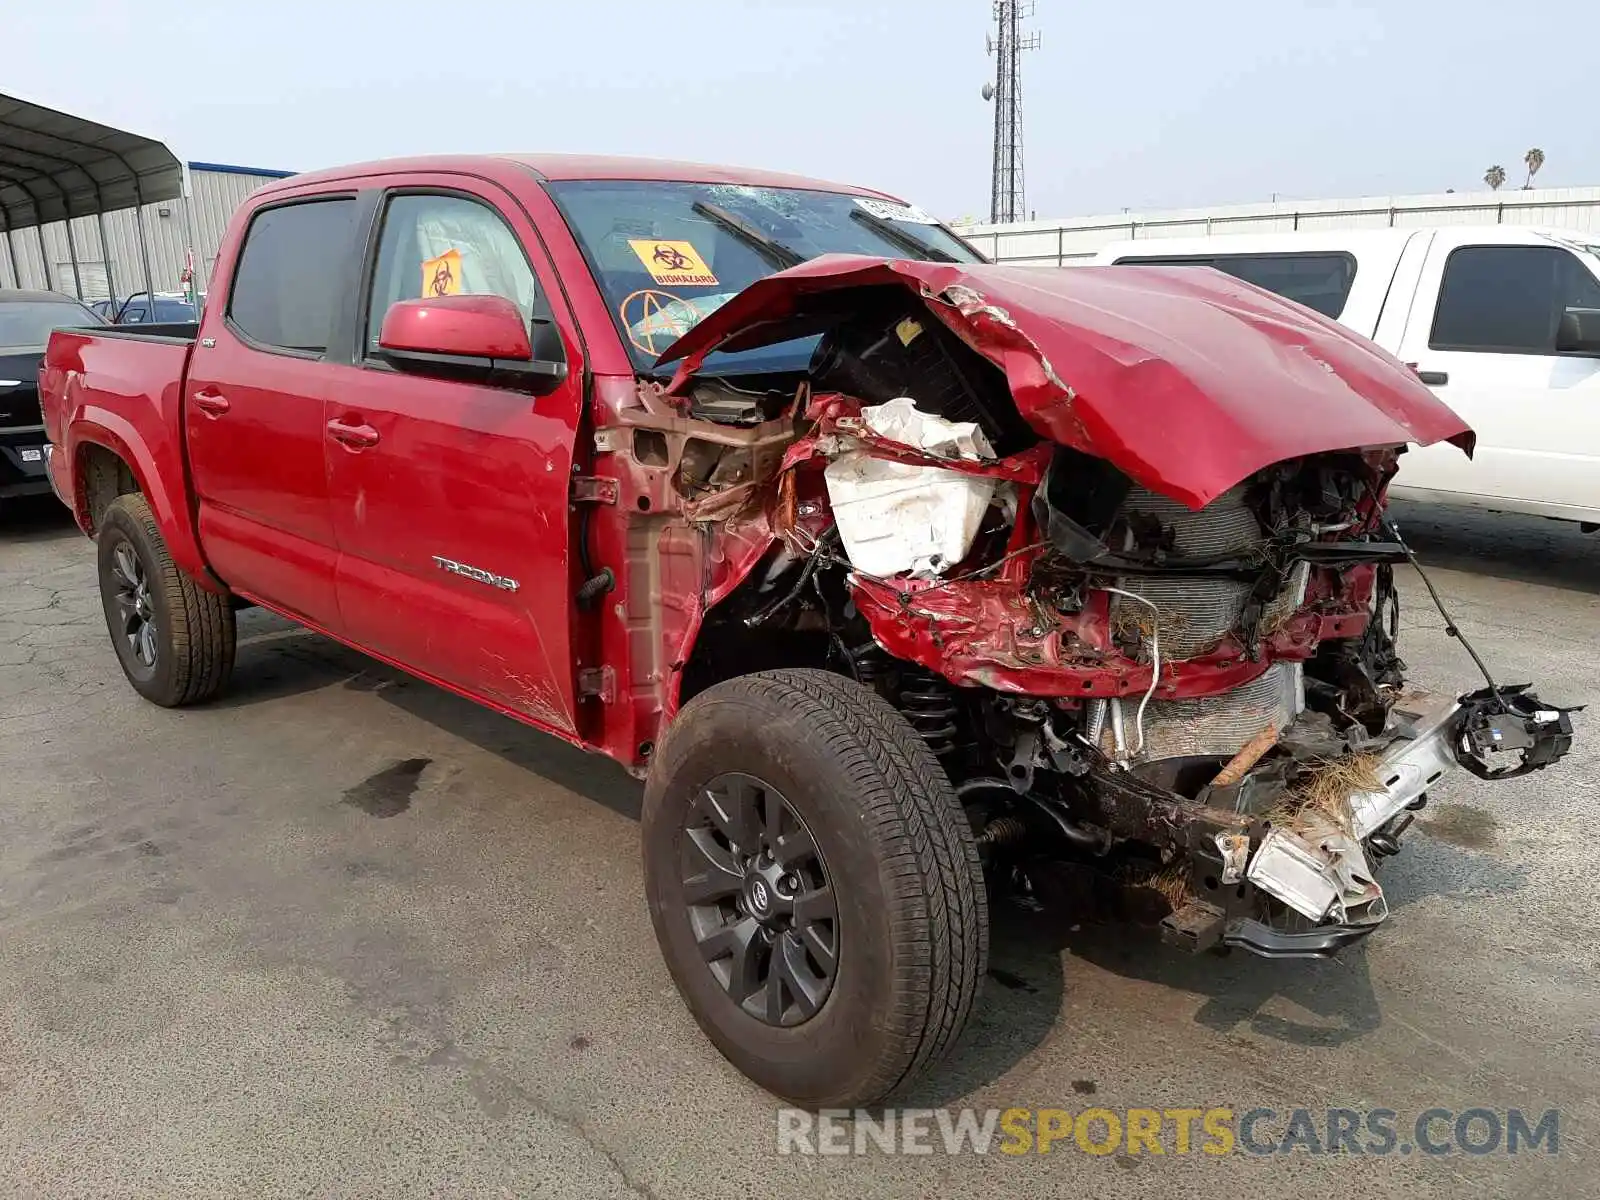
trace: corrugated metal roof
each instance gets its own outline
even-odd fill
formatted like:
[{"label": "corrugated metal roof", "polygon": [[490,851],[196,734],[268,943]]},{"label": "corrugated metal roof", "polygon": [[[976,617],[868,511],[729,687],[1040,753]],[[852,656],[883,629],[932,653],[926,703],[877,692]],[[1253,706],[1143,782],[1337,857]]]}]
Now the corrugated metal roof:
[{"label": "corrugated metal roof", "polygon": [[182,167],[163,143],[5,95],[0,95],[0,220],[6,229],[17,229],[174,198],[182,193]]}]

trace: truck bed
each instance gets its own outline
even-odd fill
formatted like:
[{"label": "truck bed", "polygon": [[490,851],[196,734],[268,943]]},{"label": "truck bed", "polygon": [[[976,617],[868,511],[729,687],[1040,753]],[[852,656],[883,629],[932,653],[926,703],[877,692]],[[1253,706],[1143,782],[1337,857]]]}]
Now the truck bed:
[{"label": "truck bed", "polygon": [[198,322],[170,322],[104,326],[70,331],[110,337],[171,340],[176,339],[192,343],[198,336]]},{"label": "truck bed", "polygon": [[40,399],[46,434],[53,450],[49,470],[56,491],[72,508],[81,528],[93,533],[92,476],[99,447],[109,447],[129,465],[159,524],[174,559],[189,573],[204,576],[205,568],[188,513],[183,483],[188,477],[184,443],[183,393],[189,358],[199,331],[196,323],[155,324],[56,331],[49,341],[40,375]]}]

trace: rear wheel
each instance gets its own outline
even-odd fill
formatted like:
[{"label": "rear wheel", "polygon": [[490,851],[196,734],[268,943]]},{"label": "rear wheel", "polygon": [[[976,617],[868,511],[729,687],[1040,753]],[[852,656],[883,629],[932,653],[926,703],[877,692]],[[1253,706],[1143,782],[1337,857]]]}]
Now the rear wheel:
[{"label": "rear wheel", "polygon": [[99,579],[104,612],[114,649],[130,683],[143,697],[167,708],[209,700],[223,688],[233,664],[236,638],[235,617],[227,597],[204,589],[174,564],[146,500],[140,494],[121,495],[107,507],[97,534]]},{"label": "rear wheel", "polygon": [[985,968],[988,936],[987,903],[972,831],[947,778],[920,736],[888,701],[854,682],[818,670],[781,670],[734,678],[695,697],[673,723],[651,766],[643,816],[646,887],[653,922],[669,969],[692,1014],[721,1052],[752,1080],[787,1100],[819,1107],[868,1105],[907,1083],[949,1050],[970,1015]]}]

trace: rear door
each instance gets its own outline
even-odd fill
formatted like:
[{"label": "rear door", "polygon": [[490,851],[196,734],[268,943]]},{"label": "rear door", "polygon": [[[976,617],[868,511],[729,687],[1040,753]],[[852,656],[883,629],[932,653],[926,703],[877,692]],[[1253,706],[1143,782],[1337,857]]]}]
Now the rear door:
[{"label": "rear door", "polygon": [[353,291],[359,263],[355,194],[302,196],[263,205],[252,213],[232,264],[220,264],[219,278],[232,279],[228,296],[207,310],[192,358],[185,394],[185,418],[202,545],[216,574],[235,589],[330,630],[340,629],[335,587],[336,546],[326,478],[324,416],[333,366],[349,349],[340,350],[334,323]]},{"label": "rear door", "polygon": [[[329,439],[325,447],[340,557],[338,579],[340,604],[351,638],[371,650],[569,737],[574,732],[569,494],[583,373],[580,345],[532,223],[514,199],[493,185],[465,176],[392,178],[378,202],[364,270],[367,281],[357,320],[356,359],[329,397],[328,422],[371,432],[367,446]],[[377,352],[380,327],[390,304],[427,293],[499,294],[514,301],[534,326],[538,357],[566,357],[566,381],[537,395],[528,383],[490,383],[441,364],[437,371],[411,363],[402,372]]]},{"label": "rear door", "polygon": [[1600,357],[1556,352],[1556,331],[1562,314],[1567,307],[1600,307],[1600,281],[1587,261],[1566,247],[1528,233],[1525,241],[1486,243],[1481,230],[1440,231],[1424,268],[1399,356],[1416,364],[1425,382],[1478,433],[1474,461],[1447,445],[1411,451],[1403,458],[1395,490],[1481,505],[1502,501],[1547,515],[1577,517],[1600,510]]}]

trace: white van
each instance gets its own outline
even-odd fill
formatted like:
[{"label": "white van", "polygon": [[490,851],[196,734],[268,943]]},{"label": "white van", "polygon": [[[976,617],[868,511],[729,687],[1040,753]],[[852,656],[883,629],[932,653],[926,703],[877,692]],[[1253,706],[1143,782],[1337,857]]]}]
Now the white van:
[{"label": "white van", "polygon": [[1098,264],[1194,264],[1214,267],[1334,317],[1406,362],[1478,433],[1473,461],[1448,444],[1412,451],[1404,457],[1392,491],[1396,496],[1534,514],[1600,524],[1600,237],[1505,226],[1450,226],[1431,229],[1315,232],[1128,241],[1104,248],[1093,261]]}]

